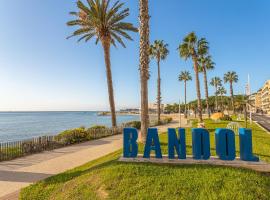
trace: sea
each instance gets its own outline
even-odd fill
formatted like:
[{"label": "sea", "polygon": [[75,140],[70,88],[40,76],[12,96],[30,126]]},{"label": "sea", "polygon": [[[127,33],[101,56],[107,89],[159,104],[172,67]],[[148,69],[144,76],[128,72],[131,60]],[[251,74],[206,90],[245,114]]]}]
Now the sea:
[{"label": "sea", "polygon": [[[57,112],[53,111],[51,112],[0,112],[0,143],[12,141],[17,141],[29,139],[34,138],[34,137],[55,135],[65,130],[79,127],[83,126],[88,127],[95,125],[104,125],[110,127],[111,125],[111,116],[99,116],[98,112],[90,111],[78,111],[74,112],[66,111]],[[139,119],[139,115],[117,115],[117,122],[118,124]]]}]

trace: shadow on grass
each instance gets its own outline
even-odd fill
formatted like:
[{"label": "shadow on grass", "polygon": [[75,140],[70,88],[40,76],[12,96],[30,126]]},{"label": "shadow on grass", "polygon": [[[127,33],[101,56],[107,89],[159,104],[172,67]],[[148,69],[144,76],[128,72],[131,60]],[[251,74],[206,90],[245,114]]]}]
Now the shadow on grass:
[{"label": "shadow on grass", "polygon": [[[89,166],[89,168],[83,169],[76,168],[70,171],[65,172],[48,178],[42,181],[45,185],[61,183],[63,183],[75,178],[81,176],[90,172],[90,171],[97,170],[110,166],[114,163],[116,163],[116,162],[120,155],[120,153],[119,152],[119,156],[114,158],[110,160],[108,160],[92,166]],[[110,153],[109,155],[111,155]]]},{"label": "shadow on grass", "polygon": [[[230,169],[244,171],[242,172],[257,173],[266,176],[270,177],[270,171],[269,173],[261,172],[256,172],[252,170],[243,168],[238,168],[227,166],[204,165],[196,164],[192,164],[176,165],[160,163],[131,163],[117,161],[120,156],[120,151],[116,154],[118,155],[114,154],[115,157],[110,160],[110,159],[95,165],[87,167],[82,167],[86,169],[80,169],[80,168],[69,171],[50,177],[40,182],[46,185],[57,184],[65,183],[73,179],[86,174],[92,172],[96,170],[100,170],[104,169],[108,167],[120,165],[125,166],[131,166],[136,165],[137,167],[146,166],[154,166],[171,168],[186,169],[193,169],[206,170],[210,168],[213,169],[222,169],[226,168]],[[153,173],[150,174],[152,175],[158,176],[160,175]],[[270,156],[257,154],[261,156],[270,157]],[[214,150],[216,149],[211,149]]]}]

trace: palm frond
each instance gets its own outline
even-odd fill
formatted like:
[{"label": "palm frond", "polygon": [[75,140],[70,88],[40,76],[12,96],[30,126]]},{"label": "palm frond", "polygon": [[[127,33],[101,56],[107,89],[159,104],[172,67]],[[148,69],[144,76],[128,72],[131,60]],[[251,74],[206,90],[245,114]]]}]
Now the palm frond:
[{"label": "palm frond", "polygon": [[122,21],[129,15],[129,8],[122,9],[124,3],[120,3],[120,1],[116,1],[111,7],[110,4],[110,0],[87,0],[87,4],[85,4],[80,0],[77,2],[78,12],[71,12],[70,14],[76,17],[76,19],[68,22],[67,25],[72,26],[79,26],[79,29],[77,30],[68,38],[84,34],[78,41],[85,39],[86,42],[91,39],[96,34],[96,44],[101,40],[110,39],[112,45],[116,46],[115,42],[120,43],[124,48],[125,46],[122,38],[132,40],[132,38],[127,32],[129,31],[134,32],[138,32],[137,28],[133,26],[133,24]]},{"label": "palm frond", "polygon": [[92,29],[87,27],[88,28],[82,28],[75,31],[74,32],[71,36],[67,37],[68,40],[69,38],[83,34],[89,33]]},{"label": "palm frond", "polygon": [[126,47],[122,39],[120,38],[122,37],[120,37],[116,34],[113,32],[111,32],[112,37],[115,39],[117,40],[115,41],[118,41],[125,49]]},{"label": "palm frond", "polygon": [[77,6],[79,9],[87,14],[91,13],[90,9],[86,6],[79,0],[78,2],[77,0]]},{"label": "palm frond", "polygon": [[181,71],[181,72],[178,78],[179,81],[186,81],[184,82],[192,80],[192,77],[189,71]]},{"label": "palm frond", "polygon": [[163,40],[155,40],[153,44],[151,45],[150,46],[150,51],[149,49],[150,57],[152,58],[156,58],[158,61],[158,59],[165,60],[169,53],[168,47],[167,49],[168,45],[169,44],[165,44]]}]

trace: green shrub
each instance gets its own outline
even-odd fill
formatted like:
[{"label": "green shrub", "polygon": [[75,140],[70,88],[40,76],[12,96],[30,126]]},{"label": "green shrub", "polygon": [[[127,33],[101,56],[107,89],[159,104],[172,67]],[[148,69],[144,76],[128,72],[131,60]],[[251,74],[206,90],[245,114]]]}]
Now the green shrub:
[{"label": "green shrub", "polygon": [[139,121],[131,121],[124,124],[125,127],[130,127],[138,129],[141,129],[141,122]]},{"label": "green shrub", "polygon": [[166,118],[162,118],[160,121],[160,123],[156,120],[151,123],[151,126],[155,126],[164,125],[169,123],[172,122],[173,119],[170,117],[164,117]]},{"label": "green shrub", "polygon": [[162,120],[164,124],[168,124],[168,123],[172,122],[173,119],[171,117],[167,117]]},{"label": "green shrub", "polygon": [[220,118],[220,120],[225,121],[232,121],[232,118],[228,115],[224,115],[224,116]]},{"label": "green shrub", "polygon": [[87,139],[87,133],[85,128],[83,127],[79,127],[81,128],[77,128],[69,130],[64,131],[59,134],[55,137],[56,140],[61,143],[66,145],[71,144],[80,143],[78,142],[86,141]]},{"label": "green shrub", "polygon": [[103,125],[95,125],[91,127],[87,130],[98,130],[107,129],[107,127]]},{"label": "green shrub", "polygon": [[96,126],[91,126],[93,127],[88,128],[86,132],[87,132],[87,140],[90,140],[99,138],[107,136],[110,134],[111,129],[107,128],[106,126],[100,125],[94,125]]},{"label": "green shrub", "polygon": [[121,128],[117,128],[113,129],[102,125],[96,125],[87,129],[84,127],[82,127],[74,129],[64,131],[56,136],[55,137],[56,142],[61,145],[66,145],[78,143],[91,140],[109,136],[116,134],[118,134],[122,132],[122,130]]}]

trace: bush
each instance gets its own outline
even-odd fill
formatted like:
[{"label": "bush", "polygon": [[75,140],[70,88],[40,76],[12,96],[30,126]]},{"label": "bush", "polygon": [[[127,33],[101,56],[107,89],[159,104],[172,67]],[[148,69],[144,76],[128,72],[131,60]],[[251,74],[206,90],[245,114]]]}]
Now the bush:
[{"label": "bush", "polygon": [[91,127],[87,130],[98,130],[107,129],[107,127],[103,125],[95,125]]},{"label": "bush", "polygon": [[141,122],[139,121],[131,121],[124,124],[125,127],[130,127],[138,129],[141,129]]},{"label": "bush", "polygon": [[93,126],[89,128],[88,128],[86,132],[87,132],[87,140],[90,140],[99,138],[110,135],[111,129],[107,128],[106,126],[100,125],[97,125]]},{"label": "bush", "polygon": [[171,122],[172,122],[173,119],[171,117],[167,117],[162,120],[163,122],[163,124],[167,124]]},{"label": "bush", "polygon": [[84,127],[80,127],[80,128],[73,129],[64,131],[56,136],[55,139],[59,142],[66,145],[71,144],[80,143],[78,142],[86,141],[87,139],[87,135],[86,131]]},{"label": "bush", "polygon": [[162,119],[161,118],[160,124],[157,120],[155,121],[150,125],[154,126],[157,126],[166,124],[170,123],[173,119],[170,117],[166,117]]},{"label": "bush", "polygon": [[232,118],[228,115],[224,115],[224,116],[220,118],[220,120],[225,121],[232,121]]},{"label": "bush", "polygon": [[55,137],[56,142],[61,145],[66,145],[78,143],[91,140],[109,136],[122,133],[122,129],[120,128],[111,129],[113,128],[107,128],[106,126],[100,125],[96,125],[87,129],[84,127],[82,127],[74,129],[64,131],[56,136]]}]

